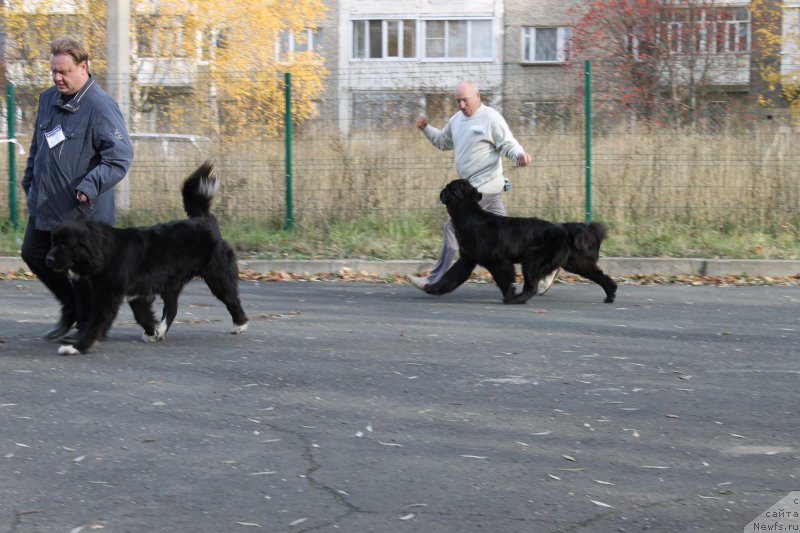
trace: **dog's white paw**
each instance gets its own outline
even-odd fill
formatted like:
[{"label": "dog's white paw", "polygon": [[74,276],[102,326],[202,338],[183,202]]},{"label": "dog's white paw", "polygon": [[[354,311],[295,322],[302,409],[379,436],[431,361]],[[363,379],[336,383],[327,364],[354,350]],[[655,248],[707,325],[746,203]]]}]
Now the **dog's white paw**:
[{"label": "dog's white paw", "polygon": [[167,328],[166,321],[161,321],[154,331],[154,335],[150,336],[144,331],[142,335],[142,339],[144,342],[153,343],[160,341],[164,339],[166,334]]},{"label": "dog's white paw", "polygon": [[80,353],[80,352],[71,345],[63,345],[59,347],[58,351],[58,355],[76,355]]},{"label": "dog's white paw", "polygon": [[167,330],[167,325],[166,321],[161,321],[156,329],[156,334],[157,340],[162,340],[165,338]]},{"label": "dog's white paw", "polygon": [[248,323],[245,323],[241,325],[234,325],[234,329],[231,333],[235,335],[241,334],[242,333],[248,329]]}]

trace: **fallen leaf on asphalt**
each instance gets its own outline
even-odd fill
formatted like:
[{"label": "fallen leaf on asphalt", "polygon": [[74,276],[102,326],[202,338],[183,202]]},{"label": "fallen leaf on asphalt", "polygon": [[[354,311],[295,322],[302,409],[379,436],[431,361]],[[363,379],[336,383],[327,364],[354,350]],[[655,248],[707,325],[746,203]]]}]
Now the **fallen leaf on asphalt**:
[{"label": "fallen leaf on asphalt", "polygon": [[249,527],[261,527],[260,525],[256,523],[246,522],[236,522],[237,526],[238,525]]},{"label": "fallen leaf on asphalt", "polygon": [[730,435],[736,438],[745,439],[747,439],[747,437],[740,435],[732,433],[730,433]]},{"label": "fallen leaf on asphalt", "polygon": [[409,514],[399,517],[399,520],[406,521],[404,520],[408,520],[414,517],[416,515],[413,513],[409,513]]},{"label": "fallen leaf on asphalt", "polygon": [[598,506],[608,508],[613,508],[612,506],[603,502],[595,500],[590,500],[592,503]]},{"label": "fallen leaf on asphalt", "polygon": [[289,524],[289,527],[293,527],[297,525],[301,524],[307,521],[308,519],[309,518],[305,517],[303,518],[302,518],[295,520]]},{"label": "fallen leaf on asphalt", "polygon": [[569,455],[562,454],[562,458],[569,461],[576,462],[576,459],[573,457]]},{"label": "fallen leaf on asphalt", "polygon": [[561,478],[557,476],[550,474],[546,474],[551,478],[557,480],[561,480]]},{"label": "fallen leaf on asphalt", "polygon": [[378,441],[378,443],[384,446],[401,447],[403,447],[403,445],[395,443],[390,443]]},{"label": "fallen leaf on asphalt", "polygon": [[598,480],[594,480],[595,482],[599,484],[606,485],[614,486],[614,483],[605,481]]}]

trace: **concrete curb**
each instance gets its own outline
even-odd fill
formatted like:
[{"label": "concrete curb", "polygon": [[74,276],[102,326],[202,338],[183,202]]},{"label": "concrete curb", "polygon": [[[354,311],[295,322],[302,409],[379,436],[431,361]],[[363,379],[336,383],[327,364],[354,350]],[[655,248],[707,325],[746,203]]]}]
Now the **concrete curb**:
[{"label": "concrete curb", "polygon": [[[643,275],[705,275],[710,276],[733,275],[742,275],[772,277],[800,276],[800,260],[757,260],[723,259],[667,258],[603,258],[600,262],[601,268],[610,276]],[[358,273],[365,272],[372,275],[382,276],[415,274],[428,271],[434,262],[426,260],[407,260],[373,261],[353,259],[332,259],[330,260],[239,260],[240,269],[249,269],[261,273],[280,271],[298,274],[314,274],[337,273],[346,268]],[[20,257],[0,257],[0,272],[14,272],[28,269]]]}]

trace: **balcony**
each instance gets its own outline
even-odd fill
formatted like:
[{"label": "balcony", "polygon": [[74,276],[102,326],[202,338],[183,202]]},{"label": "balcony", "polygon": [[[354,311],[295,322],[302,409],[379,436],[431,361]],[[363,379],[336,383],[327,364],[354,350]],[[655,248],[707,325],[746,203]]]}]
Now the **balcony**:
[{"label": "balcony", "polygon": [[197,81],[198,61],[194,59],[184,58],[146,58],[138,58],[136,69],[134,73],[138,86],[147,87],[180,88],[189,88]]}]

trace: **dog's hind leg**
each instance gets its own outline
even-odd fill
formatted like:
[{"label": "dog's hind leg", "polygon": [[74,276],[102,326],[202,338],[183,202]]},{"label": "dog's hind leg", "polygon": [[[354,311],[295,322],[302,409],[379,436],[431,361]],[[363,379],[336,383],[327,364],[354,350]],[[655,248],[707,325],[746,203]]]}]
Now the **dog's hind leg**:
[{"label": "dog's hind leg", "polygon": [[234,325],[233,334],[239,334],[244,332],[248,326],[248,319],[245,312],[242,307],[238,292],[237,278],[232,271],[220,275],[220,273],[208,273],[204,278],[206,283],[213,295],[225,305],[232,318]]},{"label": "dog's hind leg", "polygon": [[425,286],[425,292],[429,294],[438,295],[446,294],[453,291],[468,280],[477,264],[476,262],[466,259],[462,256],[449,268],[438,282],[429,284]]},{"label": "dog's hind leg", "polygon": [[163,333],[160,337],[157,329],[157,321],[152,309],[152,305],[154,298],[150,296],[143,296],[130,299],[128,303],[133,313],[136,322],[143,327],[144,331],[141,338],[146,342],[155,342],[163,338]]},{"label": "dog's hind leg", "polygon": [[242,307],[238,289],[238,268],[235,253],[227,244],[223,242],[223,248],[214,253],[211,259],[201,275],[214,296],[225,305],[232,318],[234,328],[231,333],[240,334],[248,329],[248,318]]},{"label": "dog's hind leg", "polygon": [[162,318],[156,329],[155,334],[157,338],[154,340],[161,340],[165,338],[167,332],[170,328],[177,314],[178,304],[178,299],[183,286],[178,280],[170,284],[170,288],[160,294],[163,304]]},{"label": "dog's hind leg", "polygon": [[605,303],[614,303],[617,289],[617,283],[600,269],[596,264],[589,268],[582,268],[582,265],[571,264],[564,268],[569,272],[579,275],[596,283],[602,287],[606,294]]}]

